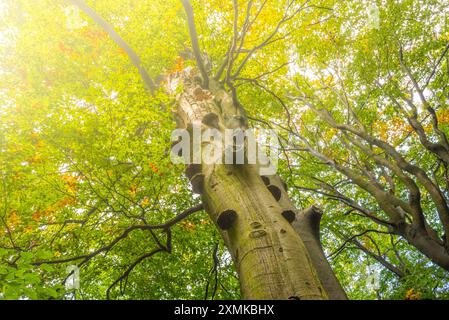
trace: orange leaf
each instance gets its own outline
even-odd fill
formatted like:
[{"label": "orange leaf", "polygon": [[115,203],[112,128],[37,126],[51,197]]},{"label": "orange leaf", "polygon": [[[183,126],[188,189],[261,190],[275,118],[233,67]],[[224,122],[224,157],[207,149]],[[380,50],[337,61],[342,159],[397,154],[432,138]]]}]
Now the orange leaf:
[{"label": "orange leaf", "polygon": [[138,186],[132,185],[130,188],[129,192],[134,196],[137,192],[137,187]]}]

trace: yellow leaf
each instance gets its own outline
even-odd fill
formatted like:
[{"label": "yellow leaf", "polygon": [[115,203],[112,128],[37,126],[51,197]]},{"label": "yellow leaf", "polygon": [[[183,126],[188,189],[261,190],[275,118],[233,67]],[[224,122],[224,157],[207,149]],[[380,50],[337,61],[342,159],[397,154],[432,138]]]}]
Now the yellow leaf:
[{"label": "yellow leaf", "polygon": [[141,205],[143,206],[147,206],[150,202],[148,198],[146,197],[142,200]]}]

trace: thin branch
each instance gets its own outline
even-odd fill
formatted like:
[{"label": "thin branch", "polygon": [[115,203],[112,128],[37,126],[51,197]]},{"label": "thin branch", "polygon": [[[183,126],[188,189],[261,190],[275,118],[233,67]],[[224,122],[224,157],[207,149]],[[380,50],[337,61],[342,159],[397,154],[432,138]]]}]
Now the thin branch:
[{"label": "thin branch", "polygon": [[332,258],[339,254],[345,247],[349,242],[351,242],[358,237],[363,236],[368,233],[371,232],[386,234],[391,234],[391,232],[376,230],[372,229],[368,229],[358,234],[356,234],[352,236],[347,239],[333,252],[326,257],[327,258]]},{"label": "thin branch", "polygon": [[294,61],[289,61],[284,63],[272,70],[262,73],[254,78],[249,78],[239,77],[234,80],[246,81],[249,81],[258,80],[264,77],[265,76],[275,73],[286,66],[292,63]]},{"label": "thin branch", "polygon": [[381,264],[391,272],[395,274],[398,278],[403,278],[406,274],[403,270],[399,269],[399,268],[388,261],[383,257],[379,254],[376,254],[371,251],[361,244],[358,240],[354,239],[351,242],[356,245],[356,247],[362,251],[366,254],[374,259]]},{"label": "thin branch", "polygon": [[143,255],[138,258],[129,266],[125,272],[110,285],[106,291],[106,296],[107,300],[110,300],[110,292],[113,287],[118,283],[122,281],[127,278],[134,268],[145,259],[149,258],[150,257],[159,252],[166,251],[164,248],[156,248],[150,252]]},{"label": "thin branch", "polygon": [[66,0],[75,5],[83,11],[87,15],[103,28],[109,35],[116,44],[126,52],[131,61],[138,70],[140,75],[143,80],[146,87],[152,95],[153,95],[156,88],[154,83],[147,71],[144,67],[139,57],[136,53],[119,34],[115,31],[113,27],[91,8],[85,4],[83,0]]},{"label": "thin branch", "polygon": [[213,265],[210,270],[209,273],[209,277],[207,281],[206,287],[204,300],[207,300],[209,290],[210,282],[210,276],[214,274],[214,281],[215,279],[214,287],[212,293],[211,299],[213,300],[215,296],[218,286],[218,270],[219,264],[218,251],[219,245],[220,244],[216,243],[213,252]]},{"label": "thin branch", "polygon": [[186,13],[189,31],[193,52],[195,57],[196,63],[201,73],[203,80],[203,84],[206,89],[208,88],[209,82],[208,74],[203,61],[201,51],[199,46],[197,33],[194,18],[193,8],[192,7],[189,0],[180,0],[182,3]]},{"label": "thin branch", "polygon": [[436,62],[432,70],[431,74],[430,74],[422,88],[424,90],[429,84],[431,80],[435,74],[438,67],[441,63],[447,53],[448,53],[449,49],[449,44],[447,44],[439,58]]},{"label": "thin branch", "polygon": [[275,41],[283,39],[286,36],[283,36],[277,39],[273,39],[280,30],[282,25],[290,20],[298,14],[310,0],[306,0],[299,8],[295,10],[292,14],[288,15],[287,12],[295,1],[291,1],[288,5],[282,18],[278,23],[275,28],[262,43],[253,47],[250,51],[245,57],[241,63],[238,67],[236,71],[232,76],[232,80],[233,79],[237,78],[244,67],[248,61],[257,50],[259,50]]},{"label": "thin branch", "polygon": [[69,258],[56,260],[38,261],[33,263],[33,265],[38,266],[44,264],[56,264],[65,263],[78,260],[82,260],[79,266],[84,264],[102,252],[106,252],[110,250],[119,242],[124,239],[128,237],[131,232],[137,230],[153,230],[160,229],[167,230],[174,225],[192,214],[199,211],[203,209],[203,204],[199,204],[182,212],[172,219],[162,224],[152,225],[137,225],[131,226],[125,229],[120,236],[117,237],[111,242],[107,245],[100,248],[89,254],[87,254]]}]

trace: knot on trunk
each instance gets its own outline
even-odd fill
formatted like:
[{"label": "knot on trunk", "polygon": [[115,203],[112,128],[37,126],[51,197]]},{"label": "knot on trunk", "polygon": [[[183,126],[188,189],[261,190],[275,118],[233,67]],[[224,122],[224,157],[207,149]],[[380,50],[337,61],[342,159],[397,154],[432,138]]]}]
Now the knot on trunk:
[{"label": "knot on trunk", "polygon": [[286,210],[281,213],[281,215],[290,223],[291,223],[296,219],[296,215],[294,211],[290,210]]},{"label": "knot on trunk", "polygon": [[237,215],[236,211],[232,210],[225,210],[219,214],[217,221],[218,226],[223,230],[227,230],[231,228],[234,224],[237,219]]},{"label": "knot on trunk", "polygon": [[279,201],[281,197],[281,191],[277,186],[273,185],[270,185],[267,187],[271,194],[272,194],[276,201]]},{"label": "knot on trunk", "polygon": [[204,90],[199,87],[196,87],[193,91],[193,95],[196,101],[206,101],[211,100],[213,99],[213,95],[207,90]]},{"label": "knot on trunk", "polygon": [[202,168],[201,164],[190,164],[186,166],[185,173],[188,178],[189,179],[192,186],[192,189],[194,193],[201,194],[204,192],[204,183],[205,177],[203,173],[202,172]]},{"label": "knot on trunk", "polygon": [[212,112],[208,113],[203,117],[202,122],[205,125],[212,128],[219,129],[219,118],[217,114]]},{"label": "knot on trunk", "polygon": [[261,178],[266,186],[269,186],[270,184],[270,180],[268,176],[261,176]]}]

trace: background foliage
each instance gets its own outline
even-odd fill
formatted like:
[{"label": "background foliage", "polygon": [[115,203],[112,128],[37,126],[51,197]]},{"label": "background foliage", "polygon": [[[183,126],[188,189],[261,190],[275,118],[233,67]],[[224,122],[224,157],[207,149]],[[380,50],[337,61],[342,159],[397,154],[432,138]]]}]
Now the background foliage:
[{"label": "background foliage", "polygon": [[[238,281],[231,261],[218,234],[204,212],[198,212],[172,227],[170,234],[162,230],[135,230],[115,245],[90,258],[84,257],[109,244],[130,226],[161,224],[200,202],[191,193],[182,168],[171,164],[169,157],[170,133],[175,126],[171,113],[176,101],[159,89],[151,98],[129,58],[94,21],[68,2],[56,0],[2,0],[0,6],[0,295],[4,299],[28,298],[33,299],[103,299],[109,287],[111,298],[124,299],[239,299]],[[397,52],[403,47],[405,61],[419,79],[425,78],[435,70],[427,87],[429,100],[439,106],[437,112],[441,128],[446,134],[449,127],[448,96],[449,65],[447,55],[434,67],[449,41],[449,3],[445,1],[392,0],[360,1],[319,0],[307,2],[306,9],[279,25],[287,11],[289,1],[231,1],[199,0],[193,2],[200,44],[213,71],[218,71],[232,40],[234,21],[242,28],[247,16],[257,17],[247,31],[240,49],[245,53],[279,28],[273,41],[256,50],[239,71],[246,54],[236,56],[233,72],[239,72],[232,83],[253,124],[276,126],[289,149],[281,157],[279,172],[290,187],[289,191],[299,208],[317,204],[325,213],[322,229],[322,243],[338,276],[351,299],[404,299],[445,298],[449,296],[448,273],[434,264],[403,239],[349,208],[336,194],[353,199],[362,206],[385,217],[374,198],[366,191],[347,181],[343,175],[299,147],[285,128],[293,126],[320,152],[351,165],[358,163],[386,188],[392,183],[368,156],[359,150],[348,148],[335,129],[314,113],[300,97],[315,97],[339,121],[349,117],[348,104],[355,106],[357,116],[373,135],[398,147],[409,159],[429,172],[436,171],[436,179],[442,183],[447,179],[436,158],[422,147],[403,116],[385,97],[407,95],[412,100],[417,98],[408,92]],[[190,42],[183,9],[180,0],[86,1],[135,49],[152,79],[178,71],[192,63],[186,56]],[[64,288],[68,265],[81,263],[81,287],[76,291]],[[171,253],[161,252],[141,261],[128,275],[111,287],[137,259],[167,241],[172,240]],[[433,203],[424,194],[422,206],[428,220],[442,234]],[[370,25],[369,6],[379,8],[379,27]],[[367,278],[379,274],[379,287],[366,285]],[[397,180],[395,192],[402,198],[406,188]]]}]

